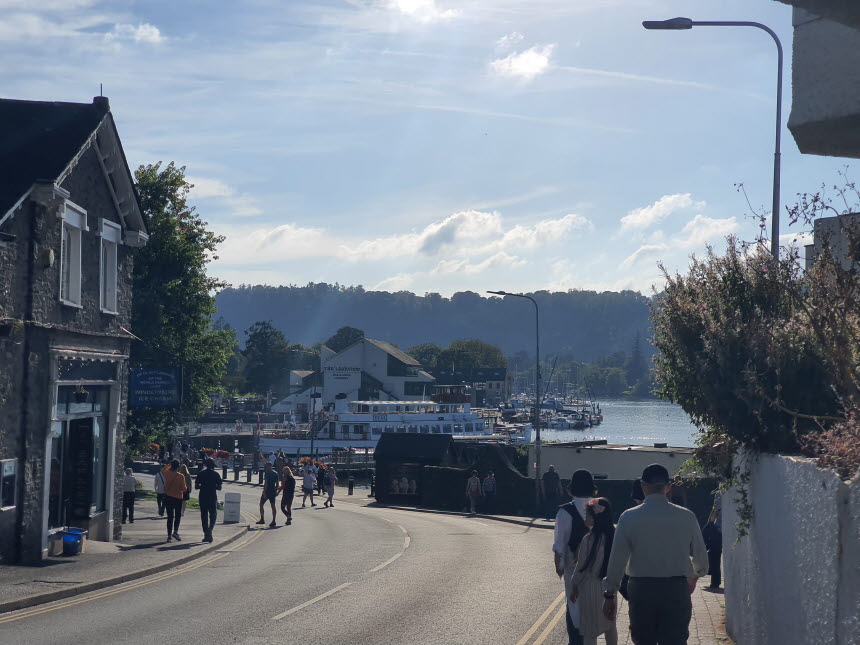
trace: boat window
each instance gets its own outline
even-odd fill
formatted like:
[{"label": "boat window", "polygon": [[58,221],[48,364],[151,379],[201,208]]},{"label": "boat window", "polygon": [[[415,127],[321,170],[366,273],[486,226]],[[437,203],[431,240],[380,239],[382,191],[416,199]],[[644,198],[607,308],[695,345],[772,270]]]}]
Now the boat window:
[{"label": "boat window", "polygon": [[444,424],[443,428],[445,433],[449,433],[449,434],[453,432],[453,428],[451,424]]},{"label": "boat window", "polygon": [[454,427],[454,432],[457,433],[461,433],[463,432],[463,428],[462,424],[455,424]]},{"label": "boat window", "polygon": [[388,425],[384,427],[384,431],[387,432],[394,432],[394,427],[390,425]]},{"label": "boat window", "polygon": [[466,422],[465,427],[466,432],[473,432],[474,430],[474,425],[471,423],[467,423]]},{"label": "boat window", "polygon": [[375,435],[381,435],[382,431],[382,429],[378,426],[373,426],[372,429],[372,434]]},{"label": "boat window", "polygon": [[408,428],[408,432],[411,433],[417,433],[418,431],[418,427],[415,425],[410,425]]},{"label": "boat window", "polygon": [[403,425],[398,425],[396,431],[399,433],[405,433],[406,429],[407,428]]},{"label": "boat window", "polygon": [[434,425],[432,428],[432,432],[435,433],[441,433],[441,427],[438,425]]},{"label": "boat window", "polygon": [[420,428],[420,433],[424,433],[425,434],[430,432],[430,426],[428,425],[421,425]]}]

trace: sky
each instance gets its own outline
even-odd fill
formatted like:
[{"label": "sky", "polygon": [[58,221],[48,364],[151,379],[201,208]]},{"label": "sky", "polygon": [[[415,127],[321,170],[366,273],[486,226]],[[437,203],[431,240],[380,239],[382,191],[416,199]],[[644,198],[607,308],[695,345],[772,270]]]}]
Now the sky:
[{"label": "sky", "polygon": [[[0,76],[4,98],[90,102],[104,84],[130,166],[175,161],[193,182],[192,202],[213,230],[227,237],[210,272],[233,285],[335,283],[381,290],[449,295],[457,291],[636,290],[648,295],[661,285],[659,261],[671,272],[682,271],[711,244],[719,251],[729,233],[752,240],[757,228],[749,206],[769,212],[771,202],[776,60],[775,46],[765,33],[749,28],[700,28],[680,32],[643,30],[640,21],[684,15],[700,20],[753,20],[766,23],[780,35],[786,50],[781,204],[793,204],[797,194],[835,183],[849,160],[800,155],[785,124],[790,110],[791,8],[772,0],[701,2],[664,0],[0,0]],[[783,208],[784,244],[806,232],[801,227],[790,228]]]}]

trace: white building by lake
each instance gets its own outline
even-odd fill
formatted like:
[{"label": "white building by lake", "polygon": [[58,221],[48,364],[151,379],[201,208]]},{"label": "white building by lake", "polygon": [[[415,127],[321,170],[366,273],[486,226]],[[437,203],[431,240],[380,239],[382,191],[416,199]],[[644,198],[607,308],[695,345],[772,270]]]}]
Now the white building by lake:
[{"label": "white building by lake", "polygon": [[[291,389],[297,389],[272,407],[272,412],[293,414],[302,419],[313,410],[319,411],[338,400],[355,401],[383,400],[388,401],[416,401],[429,400],[434,390],[435,378],[423,370],[419,362],[393,345],[383,341],[365,338],[337,353],[325,346],[320,349],[321,371],[317,373],[295,373],[291,379]],[[314,404],[314,394],[319,394]]]}]

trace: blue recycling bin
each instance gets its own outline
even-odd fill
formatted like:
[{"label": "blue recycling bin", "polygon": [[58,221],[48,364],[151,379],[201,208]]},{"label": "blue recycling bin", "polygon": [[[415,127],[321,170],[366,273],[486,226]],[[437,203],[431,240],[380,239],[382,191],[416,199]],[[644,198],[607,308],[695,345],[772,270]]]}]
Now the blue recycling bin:
[{"label": "blue recycling bin", "polygon": [[84,539],[88,532],[82,528],[72,527],[67,527],[63,532],[63,555],[68,556],[75,556],[80,555],[82,548]]}]

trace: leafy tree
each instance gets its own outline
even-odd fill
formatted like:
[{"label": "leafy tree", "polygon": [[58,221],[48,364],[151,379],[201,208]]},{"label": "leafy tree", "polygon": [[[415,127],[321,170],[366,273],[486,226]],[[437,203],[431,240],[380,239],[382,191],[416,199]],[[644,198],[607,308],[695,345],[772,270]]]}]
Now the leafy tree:
[{"label": "leafy tree", "polygon": [[273,327],[271,321],[257,321],[245,333],[247,338],[243,354],[246,360],[244,375],[251,390],[257,393],[264,393],[271,389],[277,389],[288,380],[290,351],[289,343],[281,331]]},{"label": "leafy tree", "polygon": [[485,368],[506,367],[507,363],[506,359],[500,348],[480,340],[475,339],[451,341],[448,347],[437,355],[435,367],[448,369],[452,367],[457,368]]},{"label": "leafy tree", "polygon": [[160,163],[140,166],[135,173],[140,204],[147,221],[150,237],[148,244],[134,255],[132,330],[139,340],[132,341],[130,361],[132,366],[181,367],[184,375],[183,402],[179,409],[134,408],[129,411],[128,424],[134,446],[145,445],[152,441],[162,442],[174,424],[201,414],[209,403],[209,393],[218,389],[235,345],[233,330],[212,328],[212,318],[215,312],[215,300],[212,294],[228,285],[206,274],[207,263],[216,258],[217,247],[225,238],[214,233],[187,202],[190,185],[185,178],[185,167],[177,168],[172,162],[163,168]]},{"label": "leafy tree", "polygon": [[626,368],[628,382],[633,384],[638,382],[647,376],[648,368],[641,346],[642,342],[639,330],[635,334],[630,356]]},{"label": "leafy tree", "polygon": [[366,336],[362,330],[348,326],[344,326],[337,330],[335,334],[322,343],[336,353],[342,351],[348,347],[363,339]]},{"label": "leafy tree", "polygon": [[406,353],[414,358],[425,367],[437,367],[437,357],[442,353],[443,348],[433,343],[424,343],[407,348]]}]

